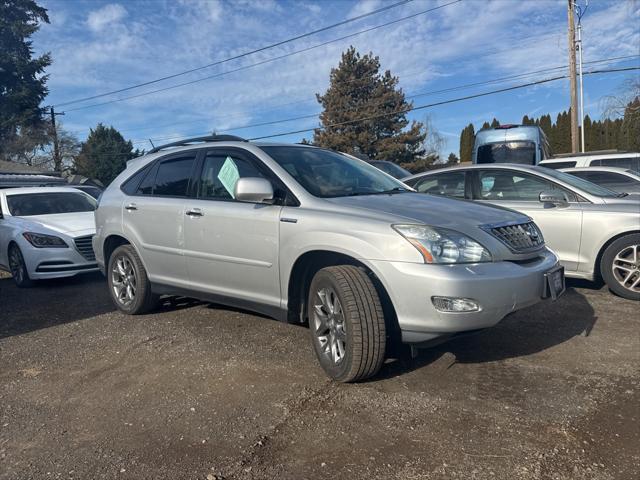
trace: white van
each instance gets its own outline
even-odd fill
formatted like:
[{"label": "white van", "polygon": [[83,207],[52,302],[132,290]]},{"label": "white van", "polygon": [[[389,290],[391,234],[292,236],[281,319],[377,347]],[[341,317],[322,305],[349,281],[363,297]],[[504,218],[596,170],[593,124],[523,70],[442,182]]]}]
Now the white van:
[{"label": "white van", "polygon": [[577,168],[595,166],[617,167],[635,171],[640,173],[640,153],[611,151],[596,151],[594,152],[588,152],[581,154],[568,154],[556,155],[554,158],[541,161],[539,165],[545,167],[554,169]]}]

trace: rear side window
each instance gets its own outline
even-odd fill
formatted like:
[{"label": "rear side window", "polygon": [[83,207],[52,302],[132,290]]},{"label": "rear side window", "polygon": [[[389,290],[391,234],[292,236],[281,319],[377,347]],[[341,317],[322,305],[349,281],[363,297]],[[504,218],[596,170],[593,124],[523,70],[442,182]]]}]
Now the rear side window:
[{"label": "rear side window", "polygon": [[592,160],[590,163],[590,166],[603,166],[618,167],[633,170],[636,172],[640,172],[640,157],[628,157],[626,158],[609,158]]},{"label": "rear side window", "polygon": [[191,177],[195,159],[193,154],[188,156],[171,158],[163,161],[153,168],[140,184],[136,192],[139,195],[169,196],[174,197],[182,197],[187,195],[187,191]]},{"label": "rear side window", "polygon": [[131,195],[135,194],[142,179],[147,174],[150,169],[149,167],[145,167],[133,175],[127,180],[122,184],[121,189],[126,195]]},{"label": "rear side window", "polygon": [[190,179],[194,161],[194,157],[187,157],[183,158],[178,158],[166,161],[160,164],[158,170],[155,181],[153,192],[154,195],[167,196],[186,196],[188,184]]},{"label": "rear side window", "polygon": [[540,164],[540,166],[552,169],[572,168],[576,166],[576,161],[567,161],[565,162],[560,162],[544,163]]}]

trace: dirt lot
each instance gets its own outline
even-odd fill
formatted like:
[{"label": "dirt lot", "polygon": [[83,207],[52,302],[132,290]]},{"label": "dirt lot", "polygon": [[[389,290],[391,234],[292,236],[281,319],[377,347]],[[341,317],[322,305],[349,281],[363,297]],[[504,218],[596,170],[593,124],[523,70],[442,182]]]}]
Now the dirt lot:
[{"label": "dirt lot", "polygon": [[100,275],[46,283],[32,290],[17,290],[8,278],[0,279],[0,479],[74,478],[79,479],[259,479],[347,478],[354,479],[529,479],[631,479],[640,469],[640,409],[639,404],[640,317],[637,304],[614,297],[603,288],[574,283],[562,300],[533,307],[509,317],[492,330],[426,351],[413,361],[389,361],[374,381],[342,386],[328,381],[315,363],[306,329],[241,312],[187,301],[167,302],[159,313],[133,318],[114,312]]}]

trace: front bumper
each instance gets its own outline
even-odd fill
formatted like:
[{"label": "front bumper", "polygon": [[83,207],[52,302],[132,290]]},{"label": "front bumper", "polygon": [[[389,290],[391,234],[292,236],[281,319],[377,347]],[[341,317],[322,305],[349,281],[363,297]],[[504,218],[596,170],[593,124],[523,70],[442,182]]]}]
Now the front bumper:
[{"label": "front bumper", "polygon": [[73,247],[65,248],[35,248],[31,246],[23,245],[21,247],[28,272],[30,278],[34,280],[69,277],[82,273],[88,272],[97,271],[98,267],[96,261],[89,261],[85,258]]},{"label": "front bumper", "polygon": [[[505,261],[490,263],[459,265],[434,265],[400,262],[370,261],[377,275],[381,278],[394,305],[402,335],[403,342],[410,343],[426,342],[436,338],[461,332],[492,327],[510,313],[541,301],[545,293],[545,273],[558,266],[558,258],[550,250],[544,250],[537,259],[522,263]],[[431,300],[431,296],[470,298],[479,303],[481,309],[471,312],[443,312],[436,310]]]}]

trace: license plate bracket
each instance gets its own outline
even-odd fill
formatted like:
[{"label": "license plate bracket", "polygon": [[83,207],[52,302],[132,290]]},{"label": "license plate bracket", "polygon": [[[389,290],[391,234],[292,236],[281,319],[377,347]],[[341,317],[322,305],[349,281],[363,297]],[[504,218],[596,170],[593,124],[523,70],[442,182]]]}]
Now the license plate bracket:
[{"label": "license plate bracket", "polygon": [[564,271],[564,267],[560,266],[544,274],[545,281],[543,298],[550,298],[554,301],[566,291],[566,287]]}]

